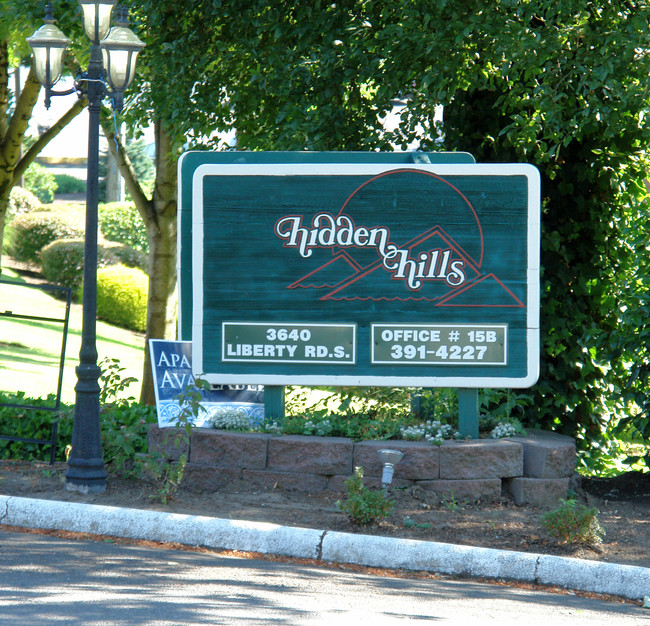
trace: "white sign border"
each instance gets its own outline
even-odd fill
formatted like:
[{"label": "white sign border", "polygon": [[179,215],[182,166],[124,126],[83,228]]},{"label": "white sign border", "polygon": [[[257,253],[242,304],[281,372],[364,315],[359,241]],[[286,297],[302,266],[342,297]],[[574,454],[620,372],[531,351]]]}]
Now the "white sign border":
[{"label": "white sign border", "polygon": [[[529,388],[539,379],[540,341],[539,305],[540,301],[540,284],[541,188],[539,171],[531,164],[450,164],[342,163],[252,164],[230,163],[226,164],[206,164],[198,166],[193,175],[192,212],[192,241],[193,309],[192,339],[193,347],[193,373],[213,384],[242,384],[331,386],[403,386],[481,388]],[[391,171],[404,169],[425,171],[442,177],[453,176],[525,176],[528,181],[527,252],[527,327],[526,332],[527,354],[526,375],[522,377],[415,376],[335,375],[285,375],[260,374],[254,375],[205,372],[203,366],[203,278],[204,230],[203,197],[204,179],[209,176],[357,176],[362,175],[373,176]]]}]

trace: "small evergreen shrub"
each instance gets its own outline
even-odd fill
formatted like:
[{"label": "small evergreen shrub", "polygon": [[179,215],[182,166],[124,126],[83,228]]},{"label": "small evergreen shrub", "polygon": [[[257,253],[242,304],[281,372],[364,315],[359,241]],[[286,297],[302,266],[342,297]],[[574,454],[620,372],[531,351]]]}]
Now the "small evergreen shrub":
[{"label": "small evergreen shrub", "polygon": [[578,543],[591,545],[601,543],[605,532],[598,520],[598,510],[578,503],[575,499],[571,498],[567,500],[560,500],[560,507],[547,513],[542,517],[541,524],[551,537],[561,543]]},{"label": "small evergreen shrub", "polygon": [[42,206],[40,201],[33,193],[26,189],[21,187],[15,187],[11,190],[7,210],[7,217],[9,221],[15,217],[23,214],[38,211]]},{"label": "small evergreen shrub", "polygon": [[137,268],[131,268],[121,265],[117,265],[98,269],[97,274],[97,317],[117,326],[137,331],[144,332],[146,325],[148,289],[148,278],[146,274]]},{"label": "small evergreen shrub", "polygon": [[376,490],[370,489],[363,485],[363,467],[356,467],[353,475],[345,481],[347,497],[345,500],[336,502],[337,507],[343,512],[347,514],[353,524],[360,526],[366,526],[386,518],[393,509],[394,504],[383,490]]},{"label": "small evergreen shrub", "polygon": [[[41,252],[41,261],[43,274],[48,281],[62,286],[72,288],[75,294],[79,291],[83,278],[84,250],[84,239],[61,239],[48,244]],[[146,265],[146,259],[143,254],[123,245],[106,242],[98,245],[98,253],[97,268],[120,264],[130,267],[137,267],[142,270]]]},{"label": "small evergreen shrub", "polygon": [[24,177],[26,188],[37,196],[40,201],[45,204],[50,203],[54,200],[54,195],[57,189],[57,184],[54,175],[43,166],[33,162],[26,171]]},{"label": "small evergreen shrub", "polygon": [[120,203],[115,202],[100,204],[99,209],[99,223],[101,232],[106,239],[127,245],[146,254],[148,253],[148,239],[145,225],[133,202]]},{"label": "small evergreen shrub", "polygon": [[40,264],[40,252],[48,244],[58,239],[75,237],[79,238],[83,237],[84,231],[83,216],[78,213],[63,210],[49,211],[42,210],[36,212],[23,214],[12,220],[8,230],[8,253],[18,261]]}]

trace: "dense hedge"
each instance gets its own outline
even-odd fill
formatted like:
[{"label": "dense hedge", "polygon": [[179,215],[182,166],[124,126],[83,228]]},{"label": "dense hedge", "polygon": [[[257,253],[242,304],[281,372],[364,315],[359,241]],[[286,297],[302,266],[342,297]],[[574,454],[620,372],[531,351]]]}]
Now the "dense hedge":
[{"label": "dense hedge", "polygon": [[146,327],[148,288],[148,278],[146,274],[137,268],[130,268],[123,265],[116,265],[99,269],[97,275],[97,317],[107,322],[127,329],[144,332]]},{"label": "dense hedge", "polygon": [[84,226],[83,213],[61,209],[59,210],[42,210],[17,216],[7,227],[8,234],[7,252],[18,261],[40,264],[40,251],[50,243],[59,239],[68,238],[81,238],[84,234]]},{"label": "dense hedge", "polygon": [[[83,239],[61,239],[48,244],[41,252],[41,259],[43,274],[47,280],[59,285],[72,288],[75,293],[79,291],[83,278],[84,244]],[[98,267],[103,267],[120,264],[130,267],[135,267],[144,270],[146,266],[147,260],[144,254],[125,245],[108,242],[98,244]]]},{"label": "dense hedge", "polygon": [[24,176],[26,188],[32,192],[43,203],[51,203],[54,199],[54,195],[57,190],[57,184],[54,175],[48,169],[41,165],[33,162],[26,171]]},{"label": "dense hedge", "polygon": [[146,254],[149,249],[146,228],[133,202],[113,202],[99,205],[99,223],[100,229],[105,238],[111,241],[122,243],[127,245]]},{"label": "dense hedge", "polygon": [[56,192],[58,194],[81,194],[86,193],[86,181],[68,174],[55,174],[54,177],[57,187]]}]

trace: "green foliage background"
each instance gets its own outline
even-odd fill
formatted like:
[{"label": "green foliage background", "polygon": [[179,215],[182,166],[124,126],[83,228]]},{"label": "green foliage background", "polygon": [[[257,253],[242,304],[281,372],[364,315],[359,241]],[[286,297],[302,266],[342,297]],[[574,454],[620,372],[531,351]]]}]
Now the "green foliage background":
[{"label": "green foliage background", "polygon": [[[136,31],[147,43],[139,65],[139,77],[124,116],[130,126],[144,125],[154,118],[178,147],[213,147],[221,142],[215,131],[237,130],[237,148],[275,150],[369,150],[402,148],[417,140],[422,149],[468,150],[481,162],[531,162],[542,174],[542,374],[534,389],[518,395],[517,411],[527,422],[577,437],[584,462],[594,466],[615,436],[646,444],[650,435],[648,327],[648,220],[646,178],[650,129],[648,113],[650,62],[648,30],[650,10],[647,0],[515,0],[464,2],[445,0],[348,0],[329,2],[294,0],[198,0],[190,4],[166,0],[129,0]],[[0,23],[0,32],[17,30],[42,9],[8,3],[10,22]],[[393,133],[384,132],[382,119],[396,97],[405,101],[400,127]],[[72,6],[56,4],[57,17],[69,36],[74,35]],[[440,127],[433,113],[444,105],[444,124]],[[176,159],[173,151],[156,159]],[[83,58],[84,50],[77,42],[75,51]]]},{"label": "green foliage background", "polygon": [[[404,148],[417,140],[422,149],[468,150],[481,162],[531,162],[539,168],[542,176],[542,371],[538,385],[518,397],[526,423],[576,436],[584,463],[594,465],[616,435],[643,442],[648,439],[647,401],[647,354],[639,339],[646,331],[647,244],[635,235],[647,221],[646,169],[650,130],[648,119],[650,60],[648,41],[649,6],[647,2],[552,0],[462,3],[443,0],[391,2],[281,3],[253,0],[242,13],[236,2],[218,2],[220,18],[200,26],[213,2],[200,3],[191,14],[180,16],[170,4],[155,16],[160,34],[173,18],[177,36],[160,44],[171,55],[182,48],[185,62],[200,65],[203,80],[191,93],[198,110],[211,113],[217,126],[236,128],[239,149],[356,150]],[[400,126],[392,135],[382,131],[381,119],[396,96],[404,100]],[[192,39],[205,38],[216,56],[192,55]],[[437,124],[434,113],[439,105],[444,105],[444,124]],[[214,104],[214,93],[224,93],[223,108]],[[150,97],[174,99],[162,89]]]}]

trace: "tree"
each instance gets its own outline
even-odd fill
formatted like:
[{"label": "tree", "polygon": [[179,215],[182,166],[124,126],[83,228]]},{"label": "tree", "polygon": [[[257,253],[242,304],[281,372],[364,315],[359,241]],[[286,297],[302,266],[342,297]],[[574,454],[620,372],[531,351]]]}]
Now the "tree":
[{"label": "tree", "polygon": [[[125,180],[125,184],[146,226],[149,246],[148,268],[149,284],[145,346],[151,338],[173,338],[175,333],[176,311],[175,293],[176,285],[176,233],[177,225],[176,172],[175,158],[171,158],[171,148],[169,138],[160,121],[156,123],[155,132],[156,159],[155,166],[155,185],[152,197],[146,198],[120,139],[116,139],[112,120],[102,119],[102,126],[112,153]],[[145,355],[140,402],[152,405],[155,400],[149,351],[145,348]]]},{"label": "tree", "polygon": [[[400,72],[407,56],[414,81],[401,140],[413,138],[417,125],[429,128],[427,112],[437,103],[445,104],[445,147],[472,151],[480,161],[529,161],[538,166],[542,175],[543,204],[542,269],[542,371],[528,416],[532,422],[577,436],[586,456],[603,444],[603,436],[629,409],[623,392],[628,376],[624,352],[610,350],[602,340],[621,327],[622,298],[631,286],[630,275],[643,260],[637,256],[629,236],[630,225],[647,211],[646,192],[641,183],[646,174],[650,128],[647,117],[650,62],[647,47],[648,4],[644,2],[537,2],[521,3],[493,3],[488,6],[449,6],[436,16],[436,26],[430,36],[416,30],[403,30],[387,71]],[[426,23],[428,16],[421,3],[410,2],[411,22]]]},{"label": "tree", "polygon": [[[264,2],[255,2],[242,11],[241,3],[204,0],[189,6],[170,1],[146,0],[132,4],[134,19],[147,46],[139,58],[138,81],[123,115],[132,129],[153,121],[156,134],[156,181],[152,198],[147,198],[140,188],[123,147],[117,149],[111,123],[102,124],[111,150],[115,151],[127,187],[147,227],[150,247],[150,288],[146,339],[173,337],[176,275],[176,162],[183,147],[215,147],[219,145],[218,132],[237,127],[239,145],[246,148],[287,149],[360,149],[373,144],[372,136],[381,126],[376,114],[362,105],[364,85],[355,83],[354,78],[363,64],[376,62],[357,50],[356,60],[340,75],[342,56],[332,34],[321,35],[318,30],[337,16],[336,8],[325,4],[326,10],[312,10],[300,3],[287,7],[268,7]],[[263,31],[277,20],[284,22],[279,26],[293,43],[292,57],[284,60],[296,66],[297,84],[289,83],[289,94],[280,91],[284,69],[280,66],[285,48],[267,37]],[[268,92],[253,75],[261,57],[271,53],[275,60],[272,88]],[[154,399],[148,351],[146,351],[141,401],[151,403]],[[287,102],[288,97],[292,108],[279,125],[272,117],[278,105]],[[251,114],[251,105],[266,98],[266,93],[271,102],[262,104],[266,116]],[[339,17],[333,32],[344,28],[348,18],[347,13]],[[259,36],[260,40],[251,57],[249,45]],[[293,28],[306,20],[307,26],[297,30]],[[310,67],[310,59],[318,60],[318,66]],[[316,105],[305,101],[317,97]],[[308,23],[313,17],[320,24]],[[335,138],[331,129],[339,130]],[[310,84],[304,97],[299,97]]]},{"label": "tree", "polygon": [[40,92],[41,87],[31,67],[19,95],[10,86],[10,69],[19,65],[22,59],[28,57],[25,41],[25,37],[33,32],[37,22],[27,6],[18,7],[18,3],[1,0],[0,5],[0,79],[0,243],[2,238],[10,192],[39,153],[71,120],[83,110],[86,104],[85,98],[77,100],[64,115],[39,137],[35,143],[23,154],[21,149],[28,129],[29,122]]},{"label": "tree", "polygon": [[[185,61],[199,68],[200,78],[192,87],[192,102],[198,110],[212,112],[215,126],[234,126],[238,133],[238,147],[257,149],[377,149],[389,145],[378,124],[392,97],[401,96],[408,100],[401,127],[392,139],[403,146],[417,138],[424,149],[446,148],[471,151],[480,162],[529,161],[540,169],[543,182],[542,297],[542,376],[532,392],[528,421],[577,436],[585,453],[604,442],[604,434],[627,412],[625,387],[630,349],[607,350],[601,340],[621,326],[624,294],[639,262],[628,234],[632,221],[647,211],[643,186],[650,133],[647,111],[650,62],[647,47],[648,2],[578,0],[484,3],[408,0],[404,2],[259,2],[203,2],[194,16],[210,24],[209,30],[195,22],[184,36],[167,42],[169,54],[182,49]],[[444,144],[432,113],[440,103],[445,106]],[[191,25],[180,15],[174,16],[180,25]]]},{"label": "tree", "polygon": [[[376,112],[366,106],[365,82],[358,80],[359,74],[366,74],[379,62],[356,45],[354,60],[341,53],[336,34],[359,20],[352,1],[343,13],[329,3],[312,9],[308,3],[274,4],[257,1],[242,7],[241,3],[206,0],[188,5],[175,2],[146,0],[131,4],[147,46],[140,58],[138,92],[130,101],[125,116],[132,127],[153,119],[156,132],[156,182],[152,199],[146,198],[139,188],[123,149],[118,150],[117,158],[127,186],[147,226],[150,246],[150,293],[146,339],[173,336],[172,307],[176,275],[176,163],[182,147],[218,147],[218,132],[237,128],[239,147],[253,149],[363,149],[377,146],[381,125]],[[152,403],[154,396],[147,350],[141,400]],[[109,124],[103,125],[113,151],[115,144]],[[262,67],[270,67],[272,75],[267,77]],[[285,81],[287,66],[293,78]]]},{"label": "tree", "polygon": [[[190,63],[185,64],[181,47],[171,57],[169,48],[182,33],[181,29],[195,14],[191,7],[170,2],[144,2],[132,3],[139,33],[147,46],[139,57],[138,79],[127,101],[124,117],[133,132],[153,122],[155,134],[155,182],[152,197],[147,197],[141,187],[120,139],[115,137],[113,122],[105,117],[101,123],[111,151],[116,159],[127,188],[146,226],[149,245],[149,290],[145,346],[151,338],[173,338],[175,334],[176,312],[176,253],[177,231],[176,164],[191,121],[197,112],[191,101],[192,85],[201,77]],[[140,401],[152,405],[155,400],[149,350],[145,348],[145,354]]]}]

